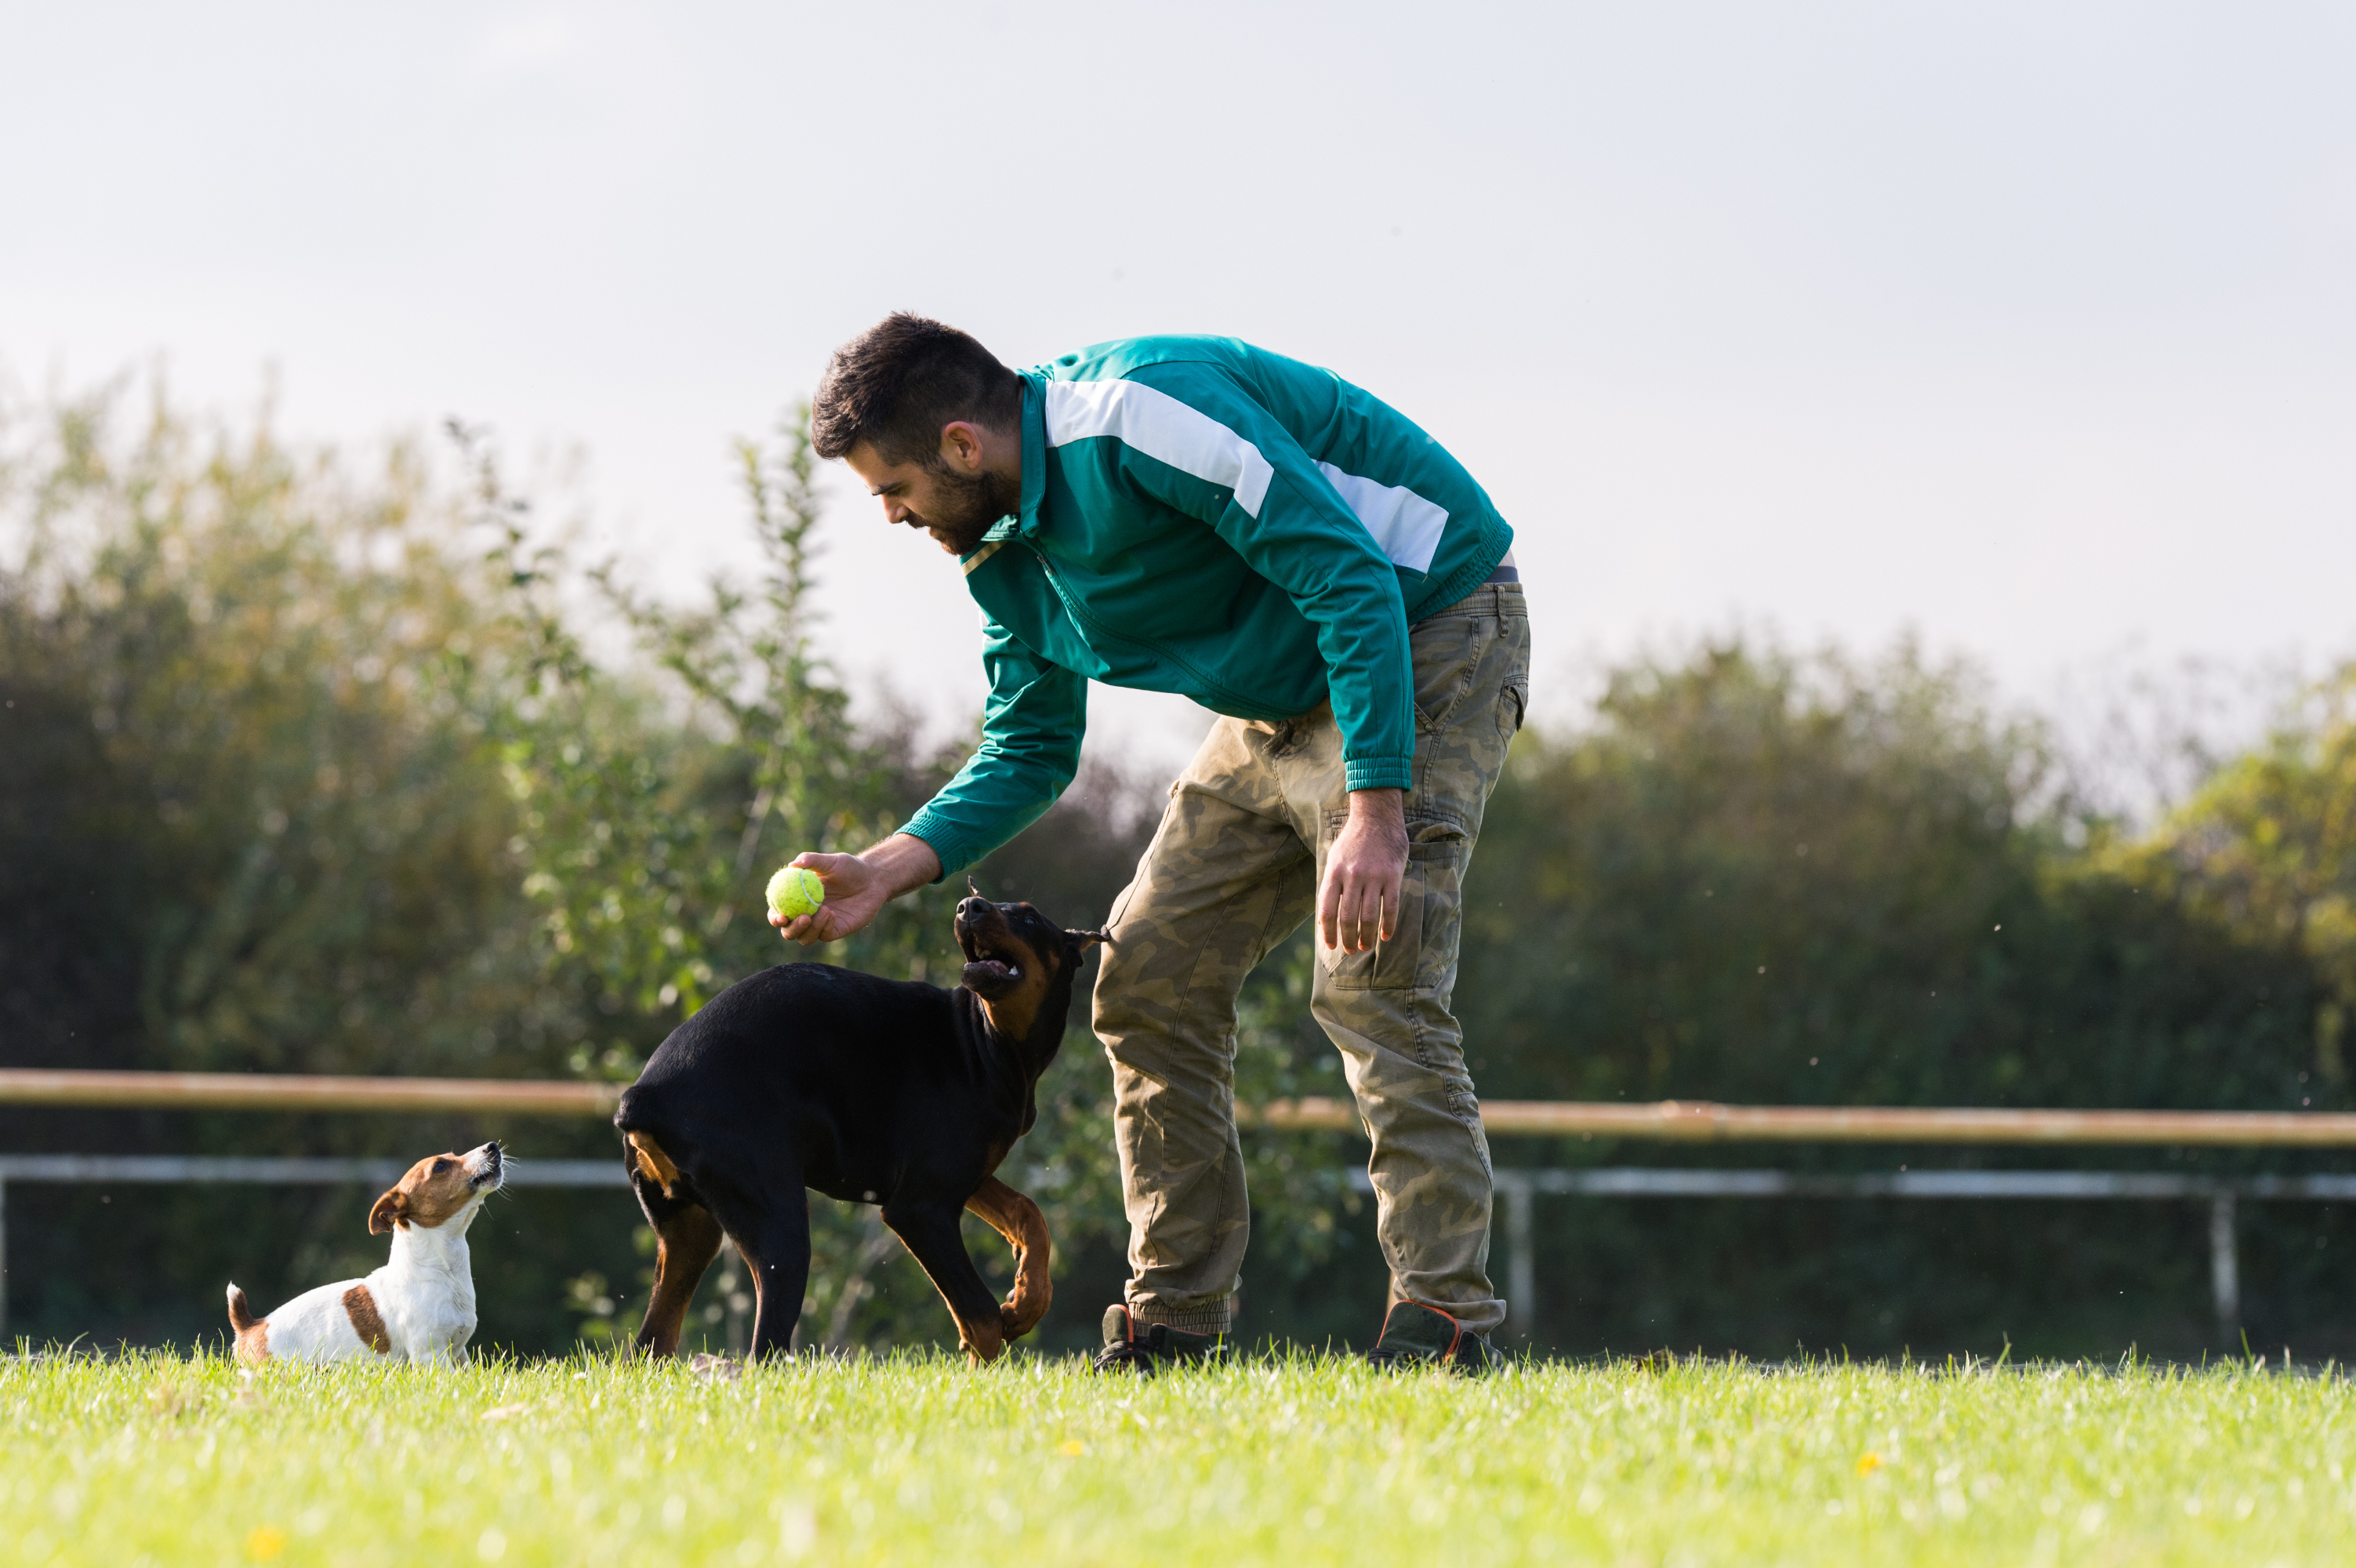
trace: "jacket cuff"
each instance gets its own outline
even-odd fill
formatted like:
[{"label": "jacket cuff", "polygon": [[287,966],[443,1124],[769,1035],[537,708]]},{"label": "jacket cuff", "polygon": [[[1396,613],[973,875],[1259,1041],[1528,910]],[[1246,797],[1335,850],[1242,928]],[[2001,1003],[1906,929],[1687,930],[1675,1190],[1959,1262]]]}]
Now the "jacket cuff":
[{"label": "jacket cuff", "polygon": [[1408,789],[1412,787],[1412,757],[1385,757],[1349,759],[1345,761],[1345,780],[1347,789]]},{"label": "jacket cuff", "polygon": [[919,838],[935,851],[942,869],[931,885],[937,885],[955,873],[963,869],[975,858],[969,847],[945,819],[927,807],[898,829],[898,832]]}]

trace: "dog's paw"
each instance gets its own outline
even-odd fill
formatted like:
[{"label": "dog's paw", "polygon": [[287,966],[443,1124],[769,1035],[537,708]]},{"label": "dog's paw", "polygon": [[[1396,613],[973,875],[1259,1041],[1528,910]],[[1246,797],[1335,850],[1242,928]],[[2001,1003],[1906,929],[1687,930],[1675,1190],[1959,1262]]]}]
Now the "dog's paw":
[{"label": "dog's paw", "polygon": [[1037,1300],[1027,1300],[1019,1293],[1001,1305],[999,1320],[1002,1340],[1011,1341],[1028,1335],[1045,1316],[1045,1305]]},{"label": "dog's paw", "polygon": [[985,1365],[999,1359],[1004,1353],[1006,1337],[1001,1322],[997,1320],[984,1320],[960,1326],[960,1346],[973,1366]]}]

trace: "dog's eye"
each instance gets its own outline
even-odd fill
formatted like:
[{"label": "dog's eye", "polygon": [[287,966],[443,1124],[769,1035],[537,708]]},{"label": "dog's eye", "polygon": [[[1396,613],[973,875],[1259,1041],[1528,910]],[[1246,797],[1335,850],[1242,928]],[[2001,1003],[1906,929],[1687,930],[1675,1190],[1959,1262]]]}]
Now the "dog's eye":
[{"label": "dog's eye", "polygon": [[447,1156],[438,1157],[434,1160],[433,1168],[437,1173],[445,1172],[455,1163]]}]

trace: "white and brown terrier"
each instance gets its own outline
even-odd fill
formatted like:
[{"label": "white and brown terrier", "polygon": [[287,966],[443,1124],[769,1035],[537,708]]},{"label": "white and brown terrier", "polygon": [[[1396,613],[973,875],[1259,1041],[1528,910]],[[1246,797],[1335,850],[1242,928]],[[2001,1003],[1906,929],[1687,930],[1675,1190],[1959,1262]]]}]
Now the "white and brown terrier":
[{"label": "white and brown terrier", "polygon": [[455,1363],[462,1359],[478,1322],[466,1230],[485,1199],[502,1184],[505,1160],[496,1141],[464,1155],[442,1154],[418,1161],[370,1209],[369,1233],[392,1232],[390,1262],[364,1278],[320,1286],[294,1298],[266,1316],[255,1317],[241,1287],[230,1283],[226,1295],[238,1359],[250,1363],[281,1359],[316,1363],[400,1358],[414,1362]]}]

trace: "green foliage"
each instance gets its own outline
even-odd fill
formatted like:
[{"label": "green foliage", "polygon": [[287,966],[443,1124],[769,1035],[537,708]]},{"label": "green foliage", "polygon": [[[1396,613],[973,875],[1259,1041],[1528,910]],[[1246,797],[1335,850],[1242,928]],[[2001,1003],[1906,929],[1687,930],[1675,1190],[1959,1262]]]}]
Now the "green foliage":
[{"label": "green foliage", "polygon": [[1708,648],[1683,667],[1641,666],[1617,673],[1589,730],[1522,745],[1492,806],[1471,879],[1462,1007],[1485,1092],[1539,1099],[1710,1098],[1752,1102],[2280,1106],[2295,1102],[2309,996],[2299,959],[2271,933],[2202,922],[2152,888],[2068,851],[2072,805],[2049,799],[2046,745],[2036,727],[1997,717],[1967,670],[1929,667],[1904,647],[1876,670],[1732,646]]},{"label": "green foliage", "polygon": [[2169,890],[2225,930],[2256,933],[2294,946],[2311,962],[2329,994],[2316,1015],[2315,1063],[2318,1075],[2337,1090],[2347,1085],[2346,1034],[2356,1007],[2356,666],[2348,666],[2311,693],[2302,709],[2260,748],[2224,766],[2148,840],[2121,854],[2120,873]]},{"label": "green foliage", "polygon": [[8,500],[21,559],[0,577],[0,681],[7,737],[0,746],[0,853],[15,885],[0,913],[0,965],[9,975],[0,1056],[18,1061],[333,1071],[545,1072],[564,1028],[562,1001],[543,995],[518,912],[509,813],[482,727],[450,676],[455,659],[497,659],[507,635],[444,553],[419,464],[401,449],[368,481],[283,451],[266,435],[205,436],[159,408],[134,435],[117,436],[111,400],[71,406],[13,454]]},{"label": "green foliage", "polygon": [[[607,672],[590,660],[562,601],[570,566],[559,546],[531,541],[523,507],[503,491],[494,459],[477,435],[457,431],[470,459],[478,519],[498,532],[493,572],[507,587],[509,614],[536,647],[524,697],[499,714],[506,779],[524,820],[525,888],[545,910],[541,929],[550,962],[590,975],[607,1012],[675,1026],[722,986],[787,956],[766,921],[761,891],[775,865],[805,850],[857,851],[890,832],[926,795],[934,774],[896,736],[863,733],[850,720],[847,697],[811,652],[809,537],[819,518],[803,409],[796,412],[773,447],[744,443],[741,471],[765,567],[751,592],[716,576],[704,607],[682,611],[644,598],[610,561],[585,573],[632,634],[649,664],[676,681],[676,693],[649,694],[627,672]],[[923,892],[893,905],[869,929],[824,957],[873,972],[922,979],[946,953],[946,907],[937,894]],[[646,1030],[573,1066],[626,1081],[642,1063]]]},{"label": "green foliage", "polygon": [[382,1367],[241,1371],[219,1358],[0,1359],[0,1473],[14,1485],[0,1546],[8,1561],[311,1563],[1590,1563],[1945,1564],[2060,1561],[2182,1564],[2342,1562],[2355,1545],[2356,1411],[2346,1378],[2276,1375],[2242,1362],[2191,1374],[2145,1368],[1816,1365],[1766,1371],[1724,1361],[1524,1366],[1476,1382],[1428,1374],[1378,1375],[1347,1360],[1269,1359],[1147,1381],[1094,1377],[1076,1360],[1022,1358],[977,1372],[939,1355],[809,1361],[707,1381],[679,1367],[592,1358],[428,1373]]}]

